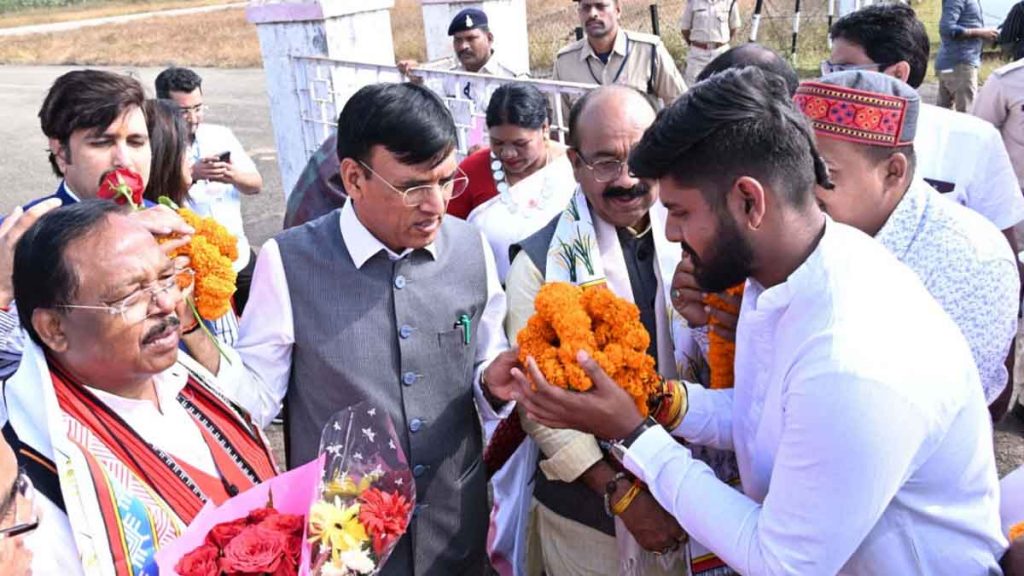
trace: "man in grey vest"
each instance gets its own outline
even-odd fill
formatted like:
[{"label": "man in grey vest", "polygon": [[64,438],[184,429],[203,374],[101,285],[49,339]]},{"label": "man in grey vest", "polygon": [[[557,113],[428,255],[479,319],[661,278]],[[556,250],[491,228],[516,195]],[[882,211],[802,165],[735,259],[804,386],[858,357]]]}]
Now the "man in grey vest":
[{"label": "man in grey vest", "polygon": [[468,178],[456,167],[456,128],[442,101],[426,89],[409,83],[365,86],[347,102],[338,120],[338,151],[341,179],[351,200],[342,207],[306,224],[285,231],[263,245],[255,270],[251,295],[236,348],[245,367],[221,366],[221,375],[231,371],[229,392],[265,426],[277,414],[283,399],[288,403],[287,446],[291,468],[316,458],[322,426],[336,410],[364,401],[391,416],[415,477],[417,502],[413,523],[382,571],[389,576],[482,574],[488,513],[480,420],[503,418],[513,407],[507,400],[515,358],[501,329],[506,309],[492,254],[479,231],[458,219],[443,219],[447,201],[465,190]]},{"label": "man in grey vest", "polygon": [[[513,339],[534,312],[534,298],[544,283],[562,281],[584,286],[605,285],[619,296],[638,305],[641,321],[651,338],[648,353],[657,360],[658,373],[667,378],[685,376],[693,382],[701,377],[692,368],[700,364],[700,346],[679,316],[671,313],[671,280],[682,253],[678,244],[667,242],[664,233],[665,210],[657,201],[657,184],[632,177],[625,164],[629,151],[655,119],[655,109],[649,97],[632,87],[613,85],[593,90],[575,103],[569,115],[569,155],[579,185],[568,209],[519,245],[507,278],[509,309],[506,330]],[[552,430],[522,417],[523,428],[542,453],[533,491],[525,575],[538,576],[543,573],[565,576],[630,573],[654,575],[687,573],[686,555],[679,545],[686,539],[681,529],[645,488],[636,496],[631,477],[617,469],[593,436],[569,430]],[[592,273],[581,265],[567,271],[563,250],[577,238],[589,238],[589,244],[597,247]]]}]

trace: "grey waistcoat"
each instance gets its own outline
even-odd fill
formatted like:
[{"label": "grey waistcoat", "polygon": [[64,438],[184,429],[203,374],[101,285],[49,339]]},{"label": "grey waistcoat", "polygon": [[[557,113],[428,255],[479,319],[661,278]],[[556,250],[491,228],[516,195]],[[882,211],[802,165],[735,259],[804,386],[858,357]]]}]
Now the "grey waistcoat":
[{"label": "grey waistcoat", "polygon": [[[289,467],[300,465],[317,457],[321,429],[331,415],[341,408],[363,401],[390,415],[416,480],[417,504],[414,520],[381,573],[389,576],[482,574],[488,518],[480,423],[474,402],[473,379],[477,328],[486,303],[487,285],[483,245],[474,227],[453,218],[445,218],[436,242],[437,259],[420,249],[393,263],[382,250],[357,270],[339,230],[340,209],[276,236],[290,292],[295,334],[289,388],[287,392]],[[472,318],[470,341],[465,343],[462,328],[454,325],[463,313]]]}]

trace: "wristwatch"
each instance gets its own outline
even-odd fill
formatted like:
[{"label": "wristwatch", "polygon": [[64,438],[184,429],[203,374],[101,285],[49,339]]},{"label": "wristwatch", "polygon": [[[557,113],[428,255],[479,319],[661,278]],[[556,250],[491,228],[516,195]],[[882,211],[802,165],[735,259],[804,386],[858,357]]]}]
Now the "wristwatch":
[{"label": "wristwatch", "polygon": [[629,434],[623,439],[613,442],[611,446],[611,452],[614,457],[621,462],[624,462],[625,453],[640,436],[649,429],[660,425],[652,416],[648,416]]}]

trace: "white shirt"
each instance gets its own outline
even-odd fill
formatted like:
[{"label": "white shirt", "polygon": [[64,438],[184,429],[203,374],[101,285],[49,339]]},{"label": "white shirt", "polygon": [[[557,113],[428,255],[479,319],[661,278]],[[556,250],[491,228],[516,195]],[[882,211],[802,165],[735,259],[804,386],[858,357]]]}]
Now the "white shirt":
[{"label": "white shirt", "polygon": [[978,368],[987,402],[992,403],[1006,387],[1008,375],[1005,362],[1012,340],[1016,334],[1020,284],[1016,261],[1007,241],[998,229],[978,214],[948,200],[921,180],[916,179],[875,238],[916,273],[930,293],[956,323],[967,340]]},{"label": "white shirt", "polygon": [[918,126],[914,142],[917,161],[916,172],[934,187],[951,199],[981,214],[1001,230],[1005,230],[1024,220],[1024,199],[1015,173],[999,132],[990,123],[970,115],[922,103],[919,112]]},{"label": "white shirt", "polygon": [[[199,215],[212,217],[237,238],[238,256],[234,264],[235,271],[241,271],[248,263],[251,255],[250,246],[245,233],[241,211],[241,194],[237,188],[230,184],[205,180],[194,181],[189,190],[189,207]],[[189,155],[194,164],[203,158],[231,151],[230,162],[239,172],[257,172],[255,165],[231,130],[225,126],[203,123],[197,128],[194,141],[189,147]]]},{"label": "white shirt", "polygon": [[[292,351],[295,341],[290,294],[279,248],[275,240],[271,239],[262,246],[254,272],[249,302],[240,324],[240,334],[235,348],[242,361],[222,362],[218,376],[224,390],[235,401],[247,409],[256,423],[265,428],[278,413],[287,390],[292,366]],[[505,417],[512,411],[513,403],[506,404],[499,413],[494,410],[484,396],[479,383],[482,372],[496,356],[509,347],[503,328],[506,306],[506,298],[499,281],[493,255],[484,237],[480,234],[487,274],[487,302],[481,317],[475,354],[474,391],[478,408],[485,421]],[[371,257],[383,250],[393,260],[402,259],[414,251],[408,248],[400,254],[394,253],[378,240],[358,219],[352,202],[347,202],[340,212],[340,234],[357,268],[361,268]],[[436,247],[431,243],[424,248],[436,257]]]},{"label": "white shirt", "polygon": [[710,390],[688,384],[690,408],[676,434],[692,442],[736,451],[744,493],[717,480],[713,472],[659,426],[647,431],[627,451],[624,464],[648,484],[657,500],[678,519],[682,527],[743,575],[794,574],[978,575],[999,573],[998,560],[1007,544],[998,524],[998,489],[990,419],[969,350],[955,325],[928,294],[916,276],[875,241],[855,229],[827,220],[825,235],[809,258],[782,284],[766,289],[751,279],[746,286],[737,333],[736,386],[731,390]]}]

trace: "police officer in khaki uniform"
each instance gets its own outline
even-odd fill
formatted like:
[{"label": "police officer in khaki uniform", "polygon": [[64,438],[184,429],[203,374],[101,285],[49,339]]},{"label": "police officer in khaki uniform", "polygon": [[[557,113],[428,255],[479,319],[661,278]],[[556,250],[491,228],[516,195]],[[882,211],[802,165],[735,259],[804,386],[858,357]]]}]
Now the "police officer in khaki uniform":
[{"label": "police officer in khaki uniform", "polygon": [[729,44],[736,32],[741,26],[738,4],[735,0],[688,0],[681,17],[680,26],[683,38],[689,45],[684,75],[687,84],[693,84],[704,67],[715,58],[728,50]]},{"label": "police officer in khaki uniform", "polygon": [[553,80],[603,85],[616,84],[629,85],[661,99],[664,105],[669,105],[686,90],[686,85],[668,51],[657,36],[620,29],[618,21],[621,15],[621,0],[579,0],[578,13],[585,32],[584,38],[562,48],[557,54],[553,71]]},{"label": "police officer in khaki uniform", "polygon": [[999,129],[1022,190],[1024,192],[1024,57],[992,72],[979,92],[973,104],[973,114],[990,122]]}]

